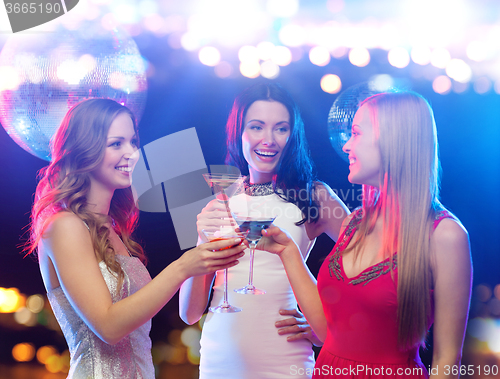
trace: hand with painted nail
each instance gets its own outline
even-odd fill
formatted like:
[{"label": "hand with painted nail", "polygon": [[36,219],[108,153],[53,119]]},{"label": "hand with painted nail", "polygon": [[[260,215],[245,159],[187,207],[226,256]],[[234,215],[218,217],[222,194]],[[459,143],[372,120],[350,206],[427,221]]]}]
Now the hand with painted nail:
[{"label": "hand with painted nail", "polygon": [[280,315],[285,316],[291,316],[291,317],[278,321],[274,324],[278,330],[278,335],[287,335],[287,341],[292,342],[307,339],[315,346],[322,346],[323,342],[319,339],[301,312],[297,309],[280,309]]},{"label": "hand with painted nail", "polygon": [[201,213],[197,217],[197,228],[198,234],[202,240],[206,241],[202,232],[202,230],[206,230],[210,231],[219,230],[220,228],[233,226],[233,228],[236,224],[231,215],[228,211],[226,205],[214,199],[207,204],[203,209]]}]

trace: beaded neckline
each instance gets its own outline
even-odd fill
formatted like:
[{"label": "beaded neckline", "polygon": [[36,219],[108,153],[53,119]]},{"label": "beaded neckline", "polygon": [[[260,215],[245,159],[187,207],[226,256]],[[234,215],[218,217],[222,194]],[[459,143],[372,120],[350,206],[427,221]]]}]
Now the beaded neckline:
[{"label": "beaded neckline", "polygon": [[250,185],[249,178],[250,177],[247,177],[244,182],[244,186],[245,194],[249,195],[250,196],[265,196],[269,195],[274,194],[274,191],[272,182],[263,183],[251,184]]},{"label": "beaded neckline", "polygon": [[[355,213],[353,217],[348,225],[340,242],[336,244],[335,251],[330,257],[328,266],[329,268],[330,277],[334,276],[339,280],[345,281],[343,274],[343,266],[339,261],[341,257],[341,251],[346,247],[361,221],[362,220],[363,212],[362,207],[356,209],[353,213]],[[363,286],[367,284],[371,281],[379,277],[388,273],[392,270],[396,270],[398,266],[397,253],[394,253],[392,257],[387,258],[379,263],[369,267],[356,276],[351,278],[346,278],[349,284],[355,285],[363,282]],[[436,213],[435,222],[444,217],[451,217],[449,213],[445,210]]]}]

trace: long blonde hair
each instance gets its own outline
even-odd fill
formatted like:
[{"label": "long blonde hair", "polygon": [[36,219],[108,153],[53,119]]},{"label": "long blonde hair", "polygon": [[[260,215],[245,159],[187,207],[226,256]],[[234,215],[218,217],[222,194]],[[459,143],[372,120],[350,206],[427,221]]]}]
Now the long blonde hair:
[{"label": "long blonde hair", "polygon": [[[97,260],[104,261],[110,272],[115,273],[121,286],[124,274],[119,263],[115,258],[115,252],[109,240],[109,229],[104,225],[110,221],[107,217],[100,217],[87,210],[87,197],[90,187],[90,172],[98,167],[104,156],[108,131],[113,120],[120,114],[124,113],[130,115],[137,133],[137,128],[133,114],[125,107],[110,99],[92,99],[81,102],[69,110],[53,138],[51,146],[52,159],[51,164],[40,171],[31,218],[30,238],[25,249],[28,254],[35,252],[49,220],[56,213],[66,211],[74,213],[88,226]],[[135,205],[131,188],[115,190],[110,206],[109,213],[124,244],[131,254],[138,257],[145,263],[145,257],[142,247],[130,237],[137,225],[139,212]]]},{"label": "long blonde hair", "polygon": [[361,246],[366,236],[372,231],[379,216],[383,219],[382,244],[384,256],[388,257],[397,252],[398,281],[397,289],[398,307],[398,340],[400,348],[405,349],[424,343],[431,319],[431,297],[432,281],[430,245],[430,237],[435,216],[442,208],[439,199],[439,168],[437,134],[433,112],[427,101],[421,96],[412,92],[381,93],[367,99],[360,105],[368,108],[371,120],[378,138],[381,157],[380,178],[380,188],[363,185],[363,216],[359,228],[359,236],[352,246]]}]

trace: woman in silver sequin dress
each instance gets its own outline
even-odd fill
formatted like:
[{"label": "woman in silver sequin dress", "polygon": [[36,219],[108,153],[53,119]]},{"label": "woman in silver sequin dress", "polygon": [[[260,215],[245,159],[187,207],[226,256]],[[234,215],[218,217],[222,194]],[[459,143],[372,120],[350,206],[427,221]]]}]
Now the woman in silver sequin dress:
[{"label": "woman in silver sequin dress", "polygon": [[[226,164],[235,166],[247,177],[244,201],[259,206],[264,203],[276,218],[274,223],[290,232],[301,249],[302,259],[306,260],[317,236],[324,232],[336,241],[342,221],[348,214],[347,208],[326,184],[314,181],[313,168],[298,107],[289,94],[281,86],[272,83],[256,85],[245,90],[236,98],[227,123],[228,149]],[[248,255],[242,259],[241,264],[229,270],[229,303],[244,310],[229,314],[209,313],[203,326],[201,346],[200,379],[228,378],[251,379],[303,377],[311,377],[307,370],[314,366],[313,344],[321,344],[297,308],[297,303],[280,260],[265,252],[256,249],[255,258],[254,285],[265,290],[266,294],[257,296],[236,294],[232,289],[246,286],[248,279]],[[220,305],[222,289],[221,275],[208,275],[187,280],[180,290],[180,317],[190,325],[202,316],[213,286],[212,306]],[[212,200],[198,217],[198,230],[226,225],[230,220],[224,205]]]},{"label": "woman in silver sequin dress", "polygon": [[[137,128],[132,113],[125,107],[111,100],[93,99],[78,104],[69,111],[55,135],[52,147],[52,163],[41,172],[32,213],[32,224],[29,252],[37,251],[41,272],[51,305],[69,346],[71,359],[68,379],[154,378],[149,334],[151,319],[172,297],[185,279],[192,276],[209,274],[219,269],[234,266],[243,254],[239,240],[221,241],[201,245],[185,253],[152,280],[144,265],[145,258],[142,247],[130,237],[137,223],[138,211],[134,204],[131,186],[131,174],[137,159],[138,139]],[[231,245],[236,245],[224,251],[212,252]]]}]

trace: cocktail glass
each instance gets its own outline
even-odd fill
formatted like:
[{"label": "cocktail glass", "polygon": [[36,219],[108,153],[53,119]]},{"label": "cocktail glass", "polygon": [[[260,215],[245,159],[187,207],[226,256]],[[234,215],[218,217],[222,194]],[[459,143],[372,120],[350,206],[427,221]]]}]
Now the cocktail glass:
[{"label": "cocktail glass", "polygon": [[[211,231],[213,230],[202,230],[202,232],[209,242],[238,238],[245,239],[249,231],[240,231],[230,227],[226,227],[221,230]],[[227,267],[224,271],[224,277],[223,302],[221,305],[214,307],[210,307],[209,310],[214,313],[234,313],[239,312],[243,309],[230,305],[228,301],[228,271]]]},{"label": "cocktail glass", "polygon": [[235,289],[234,291],[241,294],[250,294],[257,295],[266,293],[266,290],[258,289],[253,285],[253,272],[255,248],[262,237],[261,231],[268,228],[273,222],[276,217],[254,216],[250,216],[236,213],[232,213],[233,218],[236,222],[242,232],[248,232],[246,238],[249,242],[250,254],[249,283],[244,287],[239,289]]},{"label": "cocktail glass", "polygon": [[244,177],[240,175],[232,174],[210,173],[204,173],[203,176],[208,184],[212,189],[213,194],[214,194],[219,202],[223,203],[227,203],[231,197],[239,192],[243,185]]}]

